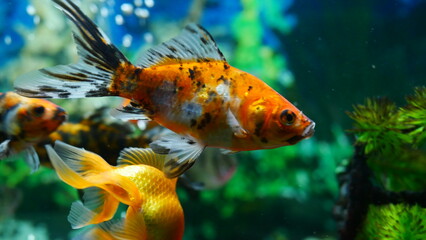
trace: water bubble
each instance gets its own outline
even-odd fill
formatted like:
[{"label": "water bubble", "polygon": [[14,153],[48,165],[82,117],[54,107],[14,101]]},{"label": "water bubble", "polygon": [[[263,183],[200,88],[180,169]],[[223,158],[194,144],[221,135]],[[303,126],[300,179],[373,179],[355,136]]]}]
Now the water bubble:
[{"label": "water bubble", "polygon": [[127,15],[131,15],[133,11],[133,5],[128,3],[123,3],[120,7],[120,8],[123,13],[123,14]]},{"label": "water bubble", "polygon": [[146,43],[152,43],[154,39],[153,35],[151,34],[153,33],[147,32],[143,35],[143,36]]},{"label": "water bubble", "polygon": [[108,17],[109,13],[109,11],[106,7],[102,7],[100,11],[102,17]]},{"label": "water bubble", "polygon": [[143,5],[143,1],[141,0],[134,0],[134,5],[137,7],[141,7]]},{"label": "water bubble", "polygon": [[135,10],[135,14],[137,17],[144,18],[148,18],[149,16],[149,11],[147,9],[143,8],[136,8]]},{"label": "water bubble", "polygon": [[148,8],[152,8],[154,5],[154,0],[145,0],[145,4]]},{"label": "water bubble", "polygon": [[12,43],[12,39],[10,35],[6,35],[4,38],[4,42],[6,45],[10,45]]},{"label": "water bubble", "polygon": [[278,80],[281,85],[287,88],[294,86],[295,79],[293,73],[291,71],[285,70],[287,71],[282,71],[279,76]]},{"label": "water bubble", "polygon": [[99,9],[98,8],[96,4],[90,4],[89,9],[90,12],[93,13],[97,13]]},{"label": "water bubble", "polygon": [[118,14],[115,16],[115,23],[118,25],[122,25],[124,23],[124,19],[122,15]]},{"label": "water bubble", "polygon": [[37,25],[39,24],[41,20],[39,16],[35,15],[33,19],[34,24]]},{"label": "water bubble", "polygon": [[128,47],[130,47],[132,43],[133,38],[132,37],[130,34],[125,34],[122,39],[122,45],[127,48]]},{"label": "water bubble", "polygon": [[26,8],[26,10],[27,14],[31,16],[35,15],[36,11],[36,10],[33,5],[28,5]]}]

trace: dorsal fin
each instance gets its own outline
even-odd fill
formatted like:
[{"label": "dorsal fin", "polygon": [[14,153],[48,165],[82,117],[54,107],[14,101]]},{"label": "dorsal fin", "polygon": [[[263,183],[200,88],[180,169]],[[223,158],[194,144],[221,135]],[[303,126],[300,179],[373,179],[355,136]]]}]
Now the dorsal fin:
[{"label": "dorsal fin", "polygon": [[136,65],[146,68],[147,67],[158,65],[164,65],[174,63],[179,63],[193,61],[203,62],[214,61],[221,61],[226,62],[226,60],[222,53],[217,46],[211,35],[202,27],[196,24],[188,24],[178,36],[157,46],[150,49],[137,60]]},{"label": "dorsal fin", "polygon": [[141,165],[139,164],[148,165],[154,167],[160,170],[161,171],[163,171],[165,159],[166,155],[156,154],[158,153],[153,152],[151,148],[124,148],[120,153],[120,155],[117,161],[117,166],[132,165]]}]

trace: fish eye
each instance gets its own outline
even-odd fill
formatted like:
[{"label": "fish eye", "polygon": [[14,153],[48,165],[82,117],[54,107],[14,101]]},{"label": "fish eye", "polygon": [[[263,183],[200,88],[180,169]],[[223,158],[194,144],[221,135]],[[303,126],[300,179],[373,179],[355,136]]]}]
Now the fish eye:
[{"label": "fish eye", "polygon": [[36,106],[33,110],[33,111],[36,116],[40,116],[44,114],[45,110],[45,107],[41,106],[37,107]]},{"label": "fish eye", "polygon": [[283,110],[280,115],[280,119],[281,123],[282,123],[286,125],[292,125],[296,119],[296,115],[293,111],[286,109],[287,110]]}]

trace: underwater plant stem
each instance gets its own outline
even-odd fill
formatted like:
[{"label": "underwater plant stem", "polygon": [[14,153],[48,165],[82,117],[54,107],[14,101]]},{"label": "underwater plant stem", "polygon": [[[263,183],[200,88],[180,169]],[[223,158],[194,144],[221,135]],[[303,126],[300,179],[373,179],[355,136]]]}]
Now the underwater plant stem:
[{"label": "underwater plant stem", "polygon": [[357,145],[355,149],[355,154],[351,163],[345,172],[338,177],[340,185],[341,192],[347,192],[345,197],[342,193],[336,207],[343,209],[339,212],[335,212],[336,217],[342,220],[340,231],[340,240],[352,240],[357,236],[358,230],[366,215],[368,210],[368,206],[371,201],[373,187],[370,180],[371,172],[367,165],[366,158],[363,147]]}]

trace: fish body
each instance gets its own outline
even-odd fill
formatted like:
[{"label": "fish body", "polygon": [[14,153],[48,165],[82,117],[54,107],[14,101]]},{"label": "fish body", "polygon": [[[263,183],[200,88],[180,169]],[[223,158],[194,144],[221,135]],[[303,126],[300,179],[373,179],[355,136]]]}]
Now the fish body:
[{"label": "fish body", "polygon": [[55,141],[59,140],[73,146],[83,148],[89,151],[96,152],[111,165],[115,165],[118,157],[121,150],[127,147],[147,147],[149,142],[148,138],[144,136],[134,134],[134,126],[131,124],[111,117],[109,114],[110,109],[106,107],[102,107],[97,109],[79,122],[67,122],[58,127],[56,131],[52,133],[42,141],[35,145],[35,149],[39,156],[42,165],[51,166],[44,147],[47,143],[52,145]]},{"label": "fish body", "polygon": [[[66,183],[78,189],[84,189],[84,203],[78,202],[73,203],[68,219],[73,228],[80,228],[92,224],[97,224],[94,229],[86,233],[85,239],[138,239],[157,240],[168,239],[172,240],[183,239],[184,221],[183,211],[176,193],[176,178],[171,179],[166,177],[162,171],[164,164],[165,156],[154,153],[151,149],[133,148],[128,148],[122,151],[116,167],[107,164],[100,156],[82,149],[73,147],[57,140],[54,150],[49,144],[46,149],[58,176]],[[129,205],[125,218],[121,220],[107,222],[113,217],[117,210],[119,202]]]},{"label": "fish body", "polygon": [[49,136],[48,135],[57,129],[66,119],[66,113],[62,108],[53,103],[46,100],[38,99],[33,99],[21,96],[13,92],[0,93],[0,130],[2,137],[2,142],[0,146],[0,159],[25,151],[26,153],[25,158],[33,171],[37,169],[39,164],[39,158],[34,150],[33,146]]},{"label": "fish body", "polygon": [[[192,137],[203,145],[228,149],[234,151],[243,151],[278,147],[295,143],[287,140],[303,132],[312,122],[307,118],[288,101],[265,83],[254,76],[228,65],[226,62],[211,61],[198,63],[180,63],[133,69],[128,72],[131,75],[137,72],[138,76],[115,76],[109,91],[121,96],[130,99],[137,105],[144,109],[149,117],[162,125],[178,134]],[[294,113],[294,118],[300,120],[297,127],[280,123],[279,114],[285,110]],[[238,128],[229,123],[228,117],[231,113],[234,117]]]},{"label": "fish body", "polygon": [[131,100],[130,105],[117,109],[114,116],[130,119],[129,115],[136,115],[142,119],[152,119],[171,130],[176,134],[151,143],[151,147],[155,152],[167,154],[166,173],[170,178],[181,174],[190,167],[206,146],[225,149],[232,152],[273,148],[294,144],[303,139],[310,137],[314,132],[315,123],[307,117],[292,104],[262,81],[254,76],[229,65],[209,33],[199,25],[189,24],[178,36],[151,49],[133,64],[115,47],[95,24],[70,0],[53,0],[75,24],[78,30],[74,36],[81,59],[79,63],[42,69],[19,77],[15,83],[15,89],[19,94],[35,97],[72,98],[103,96],[120,96]]}]

